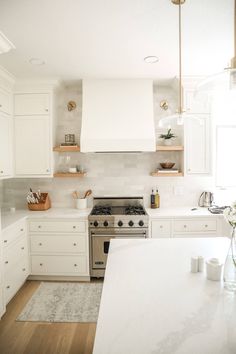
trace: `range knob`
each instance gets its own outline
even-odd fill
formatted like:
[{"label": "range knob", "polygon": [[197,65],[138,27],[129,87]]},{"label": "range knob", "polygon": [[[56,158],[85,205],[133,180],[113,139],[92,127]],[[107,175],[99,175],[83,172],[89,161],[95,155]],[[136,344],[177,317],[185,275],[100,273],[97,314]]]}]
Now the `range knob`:
[{"label": "range knob", "polygon": [[97,227],[98,226],[98,222],[96,221],[94,221],[94,226]]},{"label": "range knob", "polygon": [[119,227],[123,226],[123,222],[120,220],[119,222],[118,220],[118,225]]},{"label": "range knob", "polygon": [[108,222],[106,221],[105,220],[103,225],[106,227],[108,226]]},{"label": "range knob", "polygon": [[132,227],[134,224],[135,223],[131,220],[132,221],[129,221],[128,225]]},{"label": "range knob", "polygon": [[144,225],[144,223],[141,219],[139,222],[139,226],[143,227],[142,226]]}]

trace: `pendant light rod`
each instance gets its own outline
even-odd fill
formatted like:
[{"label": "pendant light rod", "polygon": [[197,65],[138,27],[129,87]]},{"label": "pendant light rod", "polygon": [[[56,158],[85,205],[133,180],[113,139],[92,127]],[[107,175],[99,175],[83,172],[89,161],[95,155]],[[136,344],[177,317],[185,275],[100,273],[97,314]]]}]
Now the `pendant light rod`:
[{"label": "pendant light rod", "polygon": [[179,91],[178,104],[178,108],[177,113],[181,114],[184,112],[183,107],[183,97],[182,78],[182,16],[181,7],[185,2],[185,0],[171,0],[173,4],[178,5],[178,9],[179,17],[178,16],[179,22],[179,46]]},{"label": "pendant light rod", "polygon": [[234,5],[234,56],[231,60],[231,69],[236,69],[236,0],[235,0]]}]

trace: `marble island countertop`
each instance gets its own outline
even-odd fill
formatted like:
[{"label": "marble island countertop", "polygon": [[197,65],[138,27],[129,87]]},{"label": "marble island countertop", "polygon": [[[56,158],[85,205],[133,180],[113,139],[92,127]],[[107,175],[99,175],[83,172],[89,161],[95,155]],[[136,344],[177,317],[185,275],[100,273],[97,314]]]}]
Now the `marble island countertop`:
[{"label": "marble island countertop", "polygon": [[1,213],[1,225],[2,230],[13,224],[23,218],[74,218],[87,219],[87,218],[91,211],[91,209],[89,208],[82,210],[77,209],[73,208],[57,208],[53,207],[45,211],[31,211],[27,209],[23,209],[17,210],[14,212],[12,212],[8,210],[2,210]]},{"label": "marble island countertop", "polygon": [[230,240],[223,238],[206,239],[176,239],[112,240],[110,248],[98,320],[93,354],[204,354],[227,354],[236,352],[236,297],[224,289],[222,282],[207,280],[205,273],[190,273],[190,258],[193,254],[205,256],[205,258],[218,257],[222,263],[227,253]]}]

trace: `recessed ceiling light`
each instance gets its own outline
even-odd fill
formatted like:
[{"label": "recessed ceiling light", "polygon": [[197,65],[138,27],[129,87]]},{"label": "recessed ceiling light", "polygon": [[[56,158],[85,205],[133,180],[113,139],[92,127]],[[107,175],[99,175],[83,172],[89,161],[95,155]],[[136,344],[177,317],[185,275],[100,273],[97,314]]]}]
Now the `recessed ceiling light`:
[{"label": "recessed ceiling light", "polygon": [[146,56],[144,59],[145,62],[148,63],[152,63],[150,64],[157,63],[159,60],[160,59],[156,56]]},{"label": "recessed ceiling light", "polygon": [[46,64],[44,63],[46,62],[41,59],[37,58],[32,58],[29,60],[30,64],[34,65],[38,65],[38,66]]}]

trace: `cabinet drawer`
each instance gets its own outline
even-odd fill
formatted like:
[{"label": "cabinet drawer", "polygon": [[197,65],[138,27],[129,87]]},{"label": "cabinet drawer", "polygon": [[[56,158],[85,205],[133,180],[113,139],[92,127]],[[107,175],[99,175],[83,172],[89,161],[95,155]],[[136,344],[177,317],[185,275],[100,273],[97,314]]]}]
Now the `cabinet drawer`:
[{"label": "cabinet drawer", "polygon": [[2,238],[4,247],[5,246],[7,246],[13,242],[21,236],[26,232],[26,224],[25,219],[19,221],[2,232]]},{"label": "cabinet drawer", "polygon": [[84,221],[61,221],[57,220],[59,221],[30,221],[29,224],[29,231],[32,232],[58,232],[56,233],[68,232],[85,233],[86,231],[86,222]]},{"label": "cabinet drawer", "polygon": [[0,111],[9,114],[11,114],[12,110],[12,95],[8,92],[0,88]]},{"label": "cabinet drawer", "polygon": [[87,235],[83,235],[79,236],[77,235],[73,236],[63,235],[54,235],[46,234],[44,235],[31,235],[30,244],[32,253],[85,253],[87,248]]},{"label": "cabinet drawer", "polygon": [[6,272],[17,264],[20,260],[23,257],[27,259],[28,257],[28,252],[27,239],[26,237],[22,237],[13,245],[9,247],[4,249],[3,255],[4,267],[4,271]]},{"label": "cabinet drawer", "polygon": [[153,238],[170,237],[171,235],[171,221],[169,220],[155,220],[151,221],[151,234]]},{"label": "cabinet drawer", "polygon": [[205,232],[209,232],[216,231],[217,229],[217,221],[212,219],[190,220],[185,219],[187,220],[182,219],[184,220],[175,220],[174,223],[174,232],[200,232],[198,231]]},{"label": "cabinet drawer", "polygon": [[86,256],[45,256],[41,256],[33,255],[31,257],[32,275],[38,275],[42,274],[47,275],[88,275],[87,258]]},{"label": "cabinet drawer", "polygon": [[29,264],[28,259],[21,258],[23,259],[21,261],[17,263],[16,267],[12,270],[8,272],[5,273],[4,287],[5,299],[5,300],[7,304],[16,293],[29,275]]},{"label": "cabinet drawer", "polygon": [[49,113],[49,94],[46,94],[36,93],[34,94],[16,94],[14,98],[14,105],[15,115],[48,115]]}]

